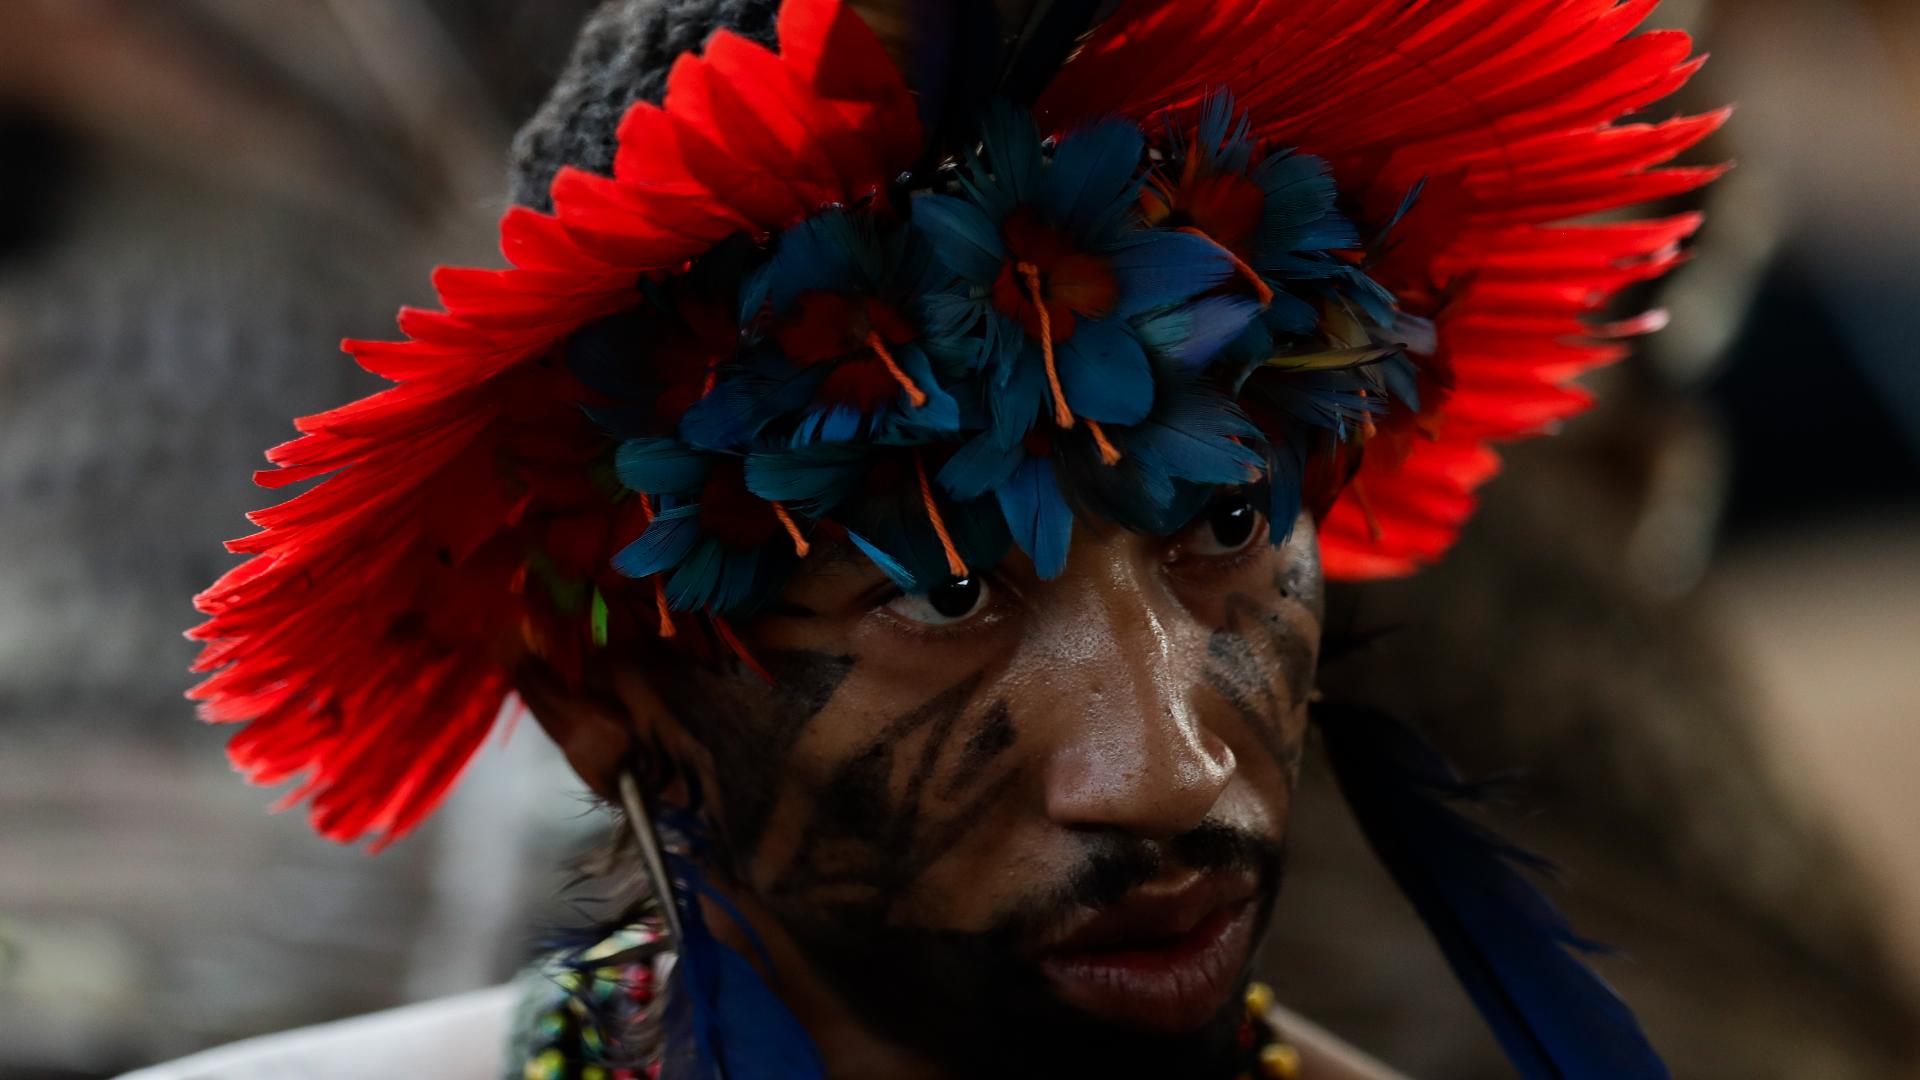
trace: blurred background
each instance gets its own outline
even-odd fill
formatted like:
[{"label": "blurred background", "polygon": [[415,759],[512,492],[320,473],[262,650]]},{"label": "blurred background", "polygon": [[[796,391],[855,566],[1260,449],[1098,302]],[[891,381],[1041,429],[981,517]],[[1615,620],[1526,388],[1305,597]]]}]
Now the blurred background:
[{"label": "blurred background", "polygon": [[[505,204],[504,146],[558,71],[588,0],[12,0],[0,5],[0,1078],[96,1078],[230,1039],[490,984],[524,961],[540,924],[557,916],[562,861],[597,829],[560,761],[530,726],[502,737],[435,821],[379,859],[324,843],[229,774],[219,748],[229,733],[196,724],[186,703],[190,596],[230,564],[219,546],[265,498],[247,478],[290,421],[373,388],[333,346],[341,336],[387,336],[396,304],[431,302],[426,273],[435,262],[492,264],[492,223]],[[1603,964],[1683,1077],[1863,1079],[1920,1075],[1920,454],[1920,5],[1910,0],[1673,0],[1654,21],[1693,28],[1716,57],[1679,105],[1689,112],[1737,101],[1735,123],[1698,157],[1741,166],[1703,198],[1711,217],[1696,262],[1647,297],[1675,317],[1630,363],[1594,378],[1604,408],[1514,453],[1455,556],[1416,580],[1334,592],[1335,629],[1389,633],[1324,673],[1328,693],[1377,700],[1416,718],[1471,772],[1523,771],[1522,792],[1498,823],[1565,867],[1558,893],[1583,931],[1622,949]],[[1294,871],[1264,963],[1285,1000],[1419,1078],[1509,1075],[1434,950],[1347,820],[1322,772],[1309,778],[1296,821]]]}]

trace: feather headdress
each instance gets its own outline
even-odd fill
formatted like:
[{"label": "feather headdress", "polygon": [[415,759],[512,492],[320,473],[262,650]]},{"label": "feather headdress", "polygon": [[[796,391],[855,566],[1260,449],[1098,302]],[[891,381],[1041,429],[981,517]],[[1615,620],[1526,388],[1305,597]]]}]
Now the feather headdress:
[{"label": "feather headdress", "polygon": [[517,665],[534,656],[573,678],[592,649],[673,637],[680,648],[737,648],[729,623],[774,593],[816,537],[846,537],[906,588],[923,588],[1020,548],[1044,575],[1063,566],[1077,514],[1163,531],[1190,518],[1216,484],[1258,489],[1279,523],[1312,508],[1329,577],[1359,579],[1405,574],[1446,551],[1499,462],[1493,444],[1538,433],[1589,404],[1571,378],[1623,355],[1622,341],[1590,321],[1620,289],[1671,269],[1700,219],[1583,220],[1701,186],[1720,170],[1666,165],[1719,126],[1725,113],[1623,123],[1681,86],[1699,66],[1685,33],[1638,30],[1657,0],[1183,0],[1161,3],[1037,3],[1018,32],[977,24],[988,5],[935,3],[897,66],[868,25],[841,0],[786,0],[774,51],[724,31],[673,66],[663,103],[628,110],[610,176],[564,169],[552,183],[552,213],[514,208],[500,222],[506,270],[440,269],[441,311],[403,310],[400,342],[347,341],[345,349],[392,388],[298,423],[301,436],[271,451],[263,486],[321,482],[252,519],[260,531],[229,546],[249,559],[201,594],[200,708],[209,721],[243,724],[229,754],[258,783],[299,779],[318,831],[337,840],[398,838],[437,806],[497,719]]},{"label": "feather headdress", "polygon": [[[1279,520],[1304,498],[1321,509],[1322,559],[1335,579],[1402,575],[1446,550],[1498,462],[1491,443],[1536,433],[1589,403],[1569,379],[1625,350],[1588,320],[1620,289],[1673,267],[1699,218],[1565,224],[1704,184],[1718,169],[1660,167],[1716,128],[1724,112],[1653,123],[1617,123],[1681,86],[1698,65],[1682,32],[1635,32],[1655,0],[1123,3],[1060,65],[1097,5],[1041,4],[986,80],[960,43],[993,33],[926,34],[955,54],[928,60],[917,96],[865,22],[832,0],[788,0],[779,13],[777,53],[724,31],[673,67],[663,105],[634,104],[623,121],[611,176],[565,169],[552,184],[553,214],[515,207],[500,224],[508,270],[443,269],[434,276],[444,311],[403,310],[404,342],[347,341],[347,352],[395,387],[298,424],[302,436],[271,451],[266,487],[325,481],[252,519],[262,530],[229,546],[250,559],[200,595],[204,716],[248,725],[230,746],[235,764],[262,784],[303,776],[319,831],[337,839],[399,836],[434,807],[496,719],[515,663],[533,653],[570,672],[594,644],[749,610],[794,562],[767,540],[847,529],[908,583],[997,557],[1009,538],[1047,568],[1063,559],[1076,499],[1131,525],[1175,518],[1199,485],[1254,482],[1269,490]],[[1139,481],[1142,506],[1061,488],[1068,458],[1093,457]],[[853,506],[877,470],[893,476],[918,511]]]}]

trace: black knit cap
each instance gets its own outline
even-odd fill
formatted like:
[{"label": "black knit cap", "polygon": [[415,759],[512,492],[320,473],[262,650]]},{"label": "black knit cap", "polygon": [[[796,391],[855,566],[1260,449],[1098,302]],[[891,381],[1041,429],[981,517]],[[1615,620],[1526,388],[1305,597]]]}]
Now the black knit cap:
[{"label": "black knit cap", "polygon": [[771,47],[775,39],[775,17],[780,0],[608,0],[587,18],[562,74],[542,106],[516,136],[512,150],[512,194],[515,202],[544,211],[551,210],[549,187],[558,170],[567,165],[609,175],[615,154],[617,126],[629,106],[638,99],[660,104],[673,61],[683,53],[700,49],[715,31],[724,28]]}]

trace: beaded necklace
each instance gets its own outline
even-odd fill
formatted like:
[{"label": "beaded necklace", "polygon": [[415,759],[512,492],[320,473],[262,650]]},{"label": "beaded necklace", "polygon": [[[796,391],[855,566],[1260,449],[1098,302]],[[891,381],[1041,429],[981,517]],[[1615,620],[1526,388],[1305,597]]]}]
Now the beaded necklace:
[{"label": "beaded necklace", "polygon": [[[637,924],[621,929],[567,963],[555,957],[527,971],[517,981],[524,990],[515,1022],[506,1080],[652,1080],[660,1068],[643,1049],[611,1047],[604,1032],[643,1032],[667,963],[672,962],[664,934],[657,927]],[[1244,992],[1245,1013],[1235,1039],[1249,1065],[1235,1080],[1301,1080],[1300,1051],[1281,1037],[1274,1020],[1274,994],[1267,985],[1254,981]]]}]

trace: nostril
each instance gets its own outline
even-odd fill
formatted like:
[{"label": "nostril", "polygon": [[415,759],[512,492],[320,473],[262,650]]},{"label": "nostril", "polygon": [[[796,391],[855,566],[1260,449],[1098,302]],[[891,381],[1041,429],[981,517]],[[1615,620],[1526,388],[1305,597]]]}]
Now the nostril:
[{"label": "nostril", "polygon": [[1201,747],[1203,753],[1214,764],[1214,768],[1222,780],[1231,776],[1237,765],[1237,760],[1230,746],[1210,729],[1203,729]]}]

